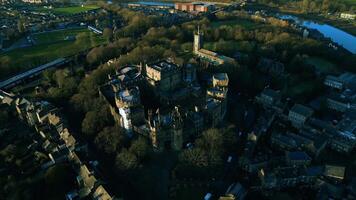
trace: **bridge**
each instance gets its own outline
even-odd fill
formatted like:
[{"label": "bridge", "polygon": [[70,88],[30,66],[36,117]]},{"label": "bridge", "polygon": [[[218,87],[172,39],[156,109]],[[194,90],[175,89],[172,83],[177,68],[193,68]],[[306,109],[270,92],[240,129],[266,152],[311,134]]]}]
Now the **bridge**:
[{"label": "bridge", "polygon": [[58,67],[69,62],[70,62],[71,59],[67,58],[59,58],[57,59],[45,64],[29,70],[25,72],[18,74],[4,81],[0,82],[0,89],[8,89],[15,86],[20,83],[24,80],[28,78],[31,78],[39,74],[43,71],[54,67]]}]

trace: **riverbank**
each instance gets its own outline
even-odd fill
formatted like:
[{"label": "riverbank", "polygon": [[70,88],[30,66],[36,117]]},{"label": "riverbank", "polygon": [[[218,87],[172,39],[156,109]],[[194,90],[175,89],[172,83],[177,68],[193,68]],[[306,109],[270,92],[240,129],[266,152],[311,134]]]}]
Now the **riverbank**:
[{"label": "riverbank", "polygon": [[349,21],[340,19],[335,17],[336,16],[330,16],[330,18],[326,18],[326,17],[315,14],[309,14],[290,12],[283,12],[283,11],[280,13],[287,14],[291,14],[303,19],[308,20],[319,22],[323,23],[328,24],[346,32],[356,37],[356,22]]},{"label": "riverbank", "polygon": [[341,19],[336,16],[332,15],[327,16],[314,13],[308,13],[308,14],[300,12],[290,8],[283,7],[272,7],[267,5],[261,4],[249,4],[246,8],[257,10],[265,10],[269,12],[276,12],[287,15],[293,15],[297,17],[305,20],[309,20],[318,22],[328,24],[346,32],[354,36],[356,36],[356,21],[350,21]]}]

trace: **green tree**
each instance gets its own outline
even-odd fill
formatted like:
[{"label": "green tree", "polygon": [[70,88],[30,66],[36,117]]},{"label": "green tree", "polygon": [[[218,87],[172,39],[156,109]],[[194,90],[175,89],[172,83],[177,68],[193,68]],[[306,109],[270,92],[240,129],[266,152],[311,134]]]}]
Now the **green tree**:
[{"label": "green tree", "polygon": [[330,5],[330,0],[323,0],[321,9],[322,9],[323,12],[327,13],[329,11]]},{"label": "green tree", "polygon": [[3,128],[8,126],[9,118],[10,120],[9,113],[5,108],[4,108],[0,107],[0,128]]},{"label": "green tree", "polygon": [[110,115],[108,106],[105,105],[100,108],[99,109],[87,112],[84,119],[82,123],[82,131],[86,136],[90,138],[95,136],[95,134],[96,134],[106,126],[109,125],[112,121],[112,119]]},{"label": "green tree", "polygon": [[128,171],[136,168],[138,165],[139,164],[138,161],[137,157],[132,153],[126,149],[123,149],[116,157],[115,164],[116,168],[120,171]]},{"label": "green tree", "polygon": [[103,31],[103,35],[107,40],[108,42],[112,41],[113,36],[113,32],[111,28],[105,28]]},{"label": "green tree", "polygon": [[304,12],[308,12],[309,11],[309,7],[310,1],[308,0],[303,0],[302,5],[303,10]]},{"label": "green tree", "polygon": [[100,131],[96,137],[94,142],[98,149],[108,154],[112,154],[118,151],[122,146],[125,139],[124,132],[118,127],[106,127],[101,131]]},{"label": "green tree", "polygon": [[179,158],[180,163],[184,164],[184,165],[200,167],[207,166],[209,165],[208,159],[206,153],[203,149],[199,148],[194,148],[192,149],[188,149],[184,150],[180,153]]},{"label": "green tree", "polygon": [[23,19],[24,18],[20,18],[17,23],[17,27],[19,32],[22,33],[24,33],[26,31],[25,22]]},{"label": "green tree", "polygon": [[209,164],[215,164],[221,161],[221,157],[223,152],[223,136],[221,132],[217,129],[208,129],[208,130],[204,132],[201,138],[197,139],[196,144],[197,148],[201,148],[206,154]]},{"label": "green tree", "polygon": [[145,158],[148,154],[150,150],[150,146],[148,145],[147,140],[141,137],[140,138],[132,142],[131,147],[130,145],[129,152],[130,152],[136,156],[139,161],[140,161]]}]

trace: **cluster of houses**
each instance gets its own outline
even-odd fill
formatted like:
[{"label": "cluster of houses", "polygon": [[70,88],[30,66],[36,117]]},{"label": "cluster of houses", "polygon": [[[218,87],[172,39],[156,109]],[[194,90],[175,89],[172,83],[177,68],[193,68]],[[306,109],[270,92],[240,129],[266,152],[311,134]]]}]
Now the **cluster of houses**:
[{"label": "cluster of houses", "polygon": [[[324,97],[325,107],[320,109],[327,109],[331,111],[331,116],[338,116],[338,119],[328,118],[322,118],[316,114],[317,110],[312,109],[309,105],[294,104],[293,106],[289,106],[289,101],[283,101],[279,92],[269,88],[265,88],[260,95],[256,96],[255,100],[262,108],[262,113],[258,119],[252,131],[248,135],[247,140],[243,154],[239,160],[240,167],[250,174],[258,174],[259,184],[256,188],[264,191],[277,190],[299,186],[303,186],[321,190],[318,192],[318,198],[324,199],[323,193],[327,193],[327,197],[338,198],[344,197],[351,198],[355,198],[355,193],[348,189],[345,184],[346,166],[321,165],[314,161],[318,161],[325,150],[334,151],[339,154],[348,155],[355,149],[356,143],[356,112],[354,104],[354,99],[356,95],[354,88],[355,86],[356,75],[349,73],[345,73],[338,76],[326,76],[324,84],[331,89],[328,93],[333,95]],[[263,145],[260,138],[267,138],[268,144],[267,151],[263,152],[259,152],[255,149],[257,145]],[[334,98],[336,94],[340,97]],[[352,183],[348,186],[351,187]]]},{"label": "cluster of houses", "polygon": [[77,188],[73,188],[73,191],[67,193],[65,197],[68,200],[86,199],[101,200],[110,200],[115,198],[111,197],[100,180],[96,176],[95,169],[98,164],[97,161],[93,161],[85,162],[80,159],[79,154],[87,151],[86,145],[81,145],[70,132],[65,118],[61,115],[60,110],[49,103],[45,101],[33,102],[21,97],[0,90],[0,103],[9,105],[15,109],[19,118],[30,126],[35,128],[36,131],[39,135],[35,152],[41,152],[47,155],[48,158],[46,162],[42,163],[41,169],[45,170],[52,166],[62,163],[69,163],[72,167],[76,174],[76,179],[72,182],[76,182]]}]

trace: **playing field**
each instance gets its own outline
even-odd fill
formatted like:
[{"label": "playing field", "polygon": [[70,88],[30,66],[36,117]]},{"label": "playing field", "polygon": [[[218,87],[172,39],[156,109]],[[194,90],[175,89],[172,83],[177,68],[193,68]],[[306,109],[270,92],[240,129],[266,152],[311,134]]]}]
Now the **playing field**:
[{"label": "playing field", "polygon": [[53,9],[45,8],[40,8],[37,10],[44,12],[42,11],[48,12],[52,12],[56,14],[62,14],[67,15],[76,14],[92,10],[100,8],[98,6],[92,5],[84,5],[82,6],[75,6],[65,7],[51,8]]},{"label": "playing field", "polygon": [[69,29],[54,31],[43,33],[36,34],[32,35],[33,38],[36,43],[36,44],[40,45],[41,44],[45,44],[58,42],[60,41],[71,40],[76,37],[79,33],[89,33],[90,31],[86,28],[77,28],[73,29]]}]

